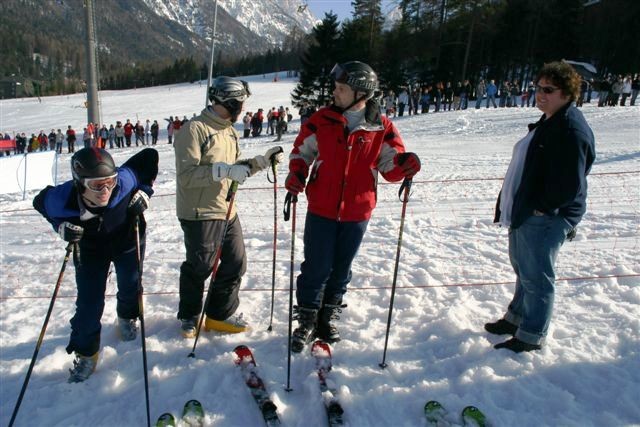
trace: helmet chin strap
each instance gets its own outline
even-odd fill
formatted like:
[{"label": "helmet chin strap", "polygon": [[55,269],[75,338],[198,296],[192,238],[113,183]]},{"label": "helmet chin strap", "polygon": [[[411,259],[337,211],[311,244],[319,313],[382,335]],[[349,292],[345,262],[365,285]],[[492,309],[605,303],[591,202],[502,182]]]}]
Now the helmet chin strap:
[{"label": "helmet chin strap", "polygon": [[368,99],[366,93],[358,98],[357,95],[358,92],[354,91],[354,101],[344,108],[339,107],[335,106],[343,113],[347,111],[355,105],[364,100],[366,101]]}]

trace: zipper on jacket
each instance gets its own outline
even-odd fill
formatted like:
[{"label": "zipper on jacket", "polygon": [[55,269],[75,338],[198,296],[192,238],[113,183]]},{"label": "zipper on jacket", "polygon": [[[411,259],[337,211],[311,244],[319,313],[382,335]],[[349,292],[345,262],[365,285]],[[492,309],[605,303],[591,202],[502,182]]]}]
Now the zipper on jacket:
[{"label": "zipper on jacket", "polygon": [[344,197],[344,193],[347,183],[350,162],[353,146],[353,141],[348,138],[347,137],[346,142],[347,157],[343,175],[342,186],[340,194],[340,197],[338,201],[338,211],[337,220],[340,221],[341,217],[340,215]]}]

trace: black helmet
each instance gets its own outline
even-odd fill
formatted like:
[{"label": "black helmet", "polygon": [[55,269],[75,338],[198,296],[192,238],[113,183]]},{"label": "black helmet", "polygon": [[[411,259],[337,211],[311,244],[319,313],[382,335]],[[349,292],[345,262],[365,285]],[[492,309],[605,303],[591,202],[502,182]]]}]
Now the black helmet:
[{"label": "black helmet", "polygon": [[83,188],[87,179],[116,177],[117,170],[110,154],[104,149],[94,147],[92,148],[84,148],[76,152],[71,159],[71,166],[73,179],[76,185],[81,184]]},{"label": "black helmet", "polygon": [[359,61],[351,61],[340,64],[336,64],[333,68],[330,74],[333,79],[337,82],[349,85],[354,91],[364,92],[367,94],[367,98],[370,98],[378,88],[378,79],[376,74],[372,68],[367,64]]},{"label": "black helmet", "polygon": [[248,83],[245,81],[225,76],[218,76],[213,82],[208,91],[209,99],[212,103],[222,105],[231,115],[234,122],[235,122],[242,108],[243,103],[251,94]]}]

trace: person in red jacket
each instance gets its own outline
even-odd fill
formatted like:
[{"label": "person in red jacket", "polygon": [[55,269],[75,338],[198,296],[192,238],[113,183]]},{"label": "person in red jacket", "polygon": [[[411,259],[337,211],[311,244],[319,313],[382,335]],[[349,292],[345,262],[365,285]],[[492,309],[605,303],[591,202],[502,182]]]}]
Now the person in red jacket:
[{"label": "person in red jacket", "polygon": [[124,126],[124,134],[126,142],[126,146],[129,147],[131,146],[131,139],[134,129],[134,127],[132,123],[131,125],[130,119],[127,119],[126,123]]},{"label": "person in red jacket", "polygon": [[415,153],[406,153],[402,139],[393,123],[379,113],[380,108],[373,96],[378,87],[377,75],[369,65],[358,61],[336,64],[331,74],[335,84],[332,104],[315,112],[301,128],[290,155],[289,172],[285,184],[287,191],[295,195],[306,189],[308,208],[304,233],[304,261],[297,279],[297,314],[298,326],[292,336],[292,351],[299,353],[314,335],[330,343],[341,339],[335,323],[343,307],[343,296],[351,279],[351,265],[360,245],[376,202],[377,177],[379,172],[387,181],[395,182],[413,176],[421,169],[420,160]]}]

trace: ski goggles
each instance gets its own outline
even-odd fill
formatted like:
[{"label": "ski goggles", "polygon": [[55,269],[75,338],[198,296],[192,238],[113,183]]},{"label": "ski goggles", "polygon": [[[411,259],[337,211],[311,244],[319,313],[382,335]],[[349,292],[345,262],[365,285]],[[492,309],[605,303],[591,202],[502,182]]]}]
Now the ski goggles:
[{"label": "ski goggles", "polygon": [[330,73],[330,77],[331,75],[335,81],[341,83],[347,83],[349,75],[348,71],[343,68],[340,63],[336,63],[332,69]]},{"label": "ski goggles", "polygon": [[82,183],[84,187],[93,192],[99,193],[106,189],[110,191],[116,186],[117,182],[117,174],[106,177],[90,178],[86,178],[82,179]]}]

